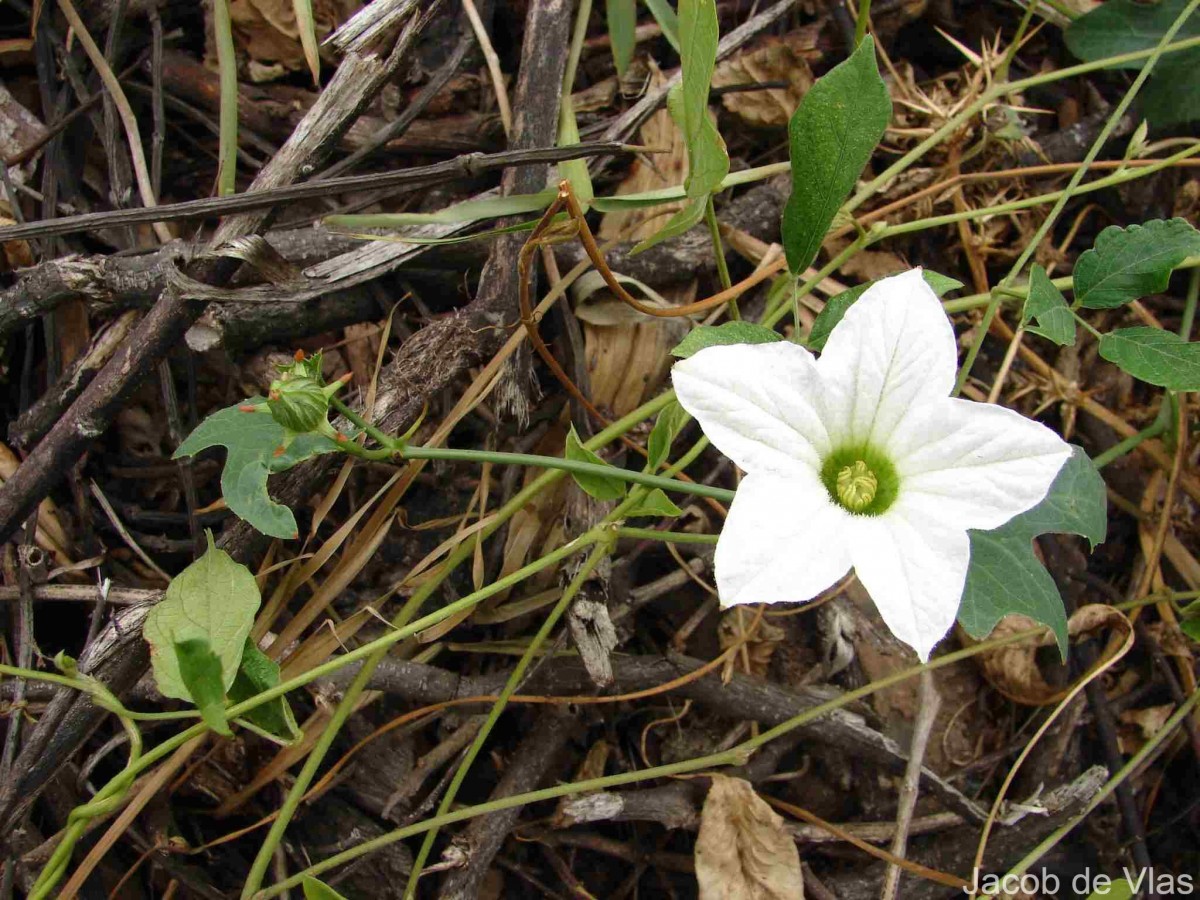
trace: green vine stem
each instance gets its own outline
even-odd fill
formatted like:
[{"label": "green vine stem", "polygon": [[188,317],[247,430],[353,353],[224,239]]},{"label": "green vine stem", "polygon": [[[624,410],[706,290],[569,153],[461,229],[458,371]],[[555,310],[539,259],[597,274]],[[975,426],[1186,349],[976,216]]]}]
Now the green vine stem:
[{"label": "green vine stem", "polygon": [[663,531],[651,528],[633,527],[623,526],[616,529],[617,536],[621,538],[654,540],[670,543],[716,544],[719,535],[683,532]]},{"label": "green vine stem", "polygon": [[299,884],[306,877],[314,877],[395,842],[456,822],[518,806],[655,779],[690,773],[717,767],[743,765],[758,749],[798,728],[877,692],[908,680],[927,670],[932,671],[988,651],[1021,642],[1044,633],[1044,629],[1036,628],[993,639],[939,657],[925,664],[910,667],[853,690],[812,708],[727,750],[675,763],[569,783],[489,801],[485,803],[452,811],[393,831],[340,852],[254,895],[255,900],[263,900],[280,895]]},{"label": "green vine stem", "polygon": [[[611,553],[614,537],[610,529],[599,529],[592,552],[567,586],[551,611],[545,618],[511,673],[449,784],[437,810],[438,817],[448,813],[471,766],[481,751],[509,701],[522,682],[526,673],[555,626],[601,561]],[[406,898],[413,898],[426,861],[431,853],[438,829],[434,828],[428,831],[414,860],[405,893]]]},{"label": "green vine stem", "polygon": [[[454,448],[407,446],[384,434],[364,420],[336,397],[330,405],[383,445],[382,452],[371,456],[377,459],[396,457],[403,459],[417,459],[527,466],[622,480],[643,486],[707,497],[727,503],[732,501],[734,492],[726,489],[682,481],[667,477],[578,460],[529,454]],[[338,446],[345,448],[358,446],[349,441]]]},{"label": "green vine stem", "polygon": [[[1035,233],[1028,241],[1007,275],[1001,281],[998,287],[1003,288],[1013,283],[1035,253],[1084,178],[1092,164],[1144,84],[1164,50],[1187,20],[1200,4],[1200,0],[1190,0],[1161,38],[1135,79],[1111,113],[1079,166],[1074,172],[1052,208]],[[982,320],[977,327],[974,339],[960,368],[953,393],[957,397],[965,385],[1001,302],[1000,294],[994,289]]]},{"label": "green vine stem", "polygon": [[[1122,783],[1144,767],[1158,751],[1165,740],[1175,734],[1185,718],[1195,709],[1200,700],[1200,689],[1191,695],[1122,767],[1085,805],[1072,819],[1056,829],[1010,870],[1004,878],[1019,877],[1056,845],[1098,807],[1110,797]],[[991,900],[991,895],[987,895],[980,900]]]},{"label": "green vine stem", "polygon": [[[716,216],[713,195],[709,195],[705,202],[705,209],[704,213],[706,224],[709,230],[713,248],[718,277],[722,290],[727,290],[731,288],[732,284],[723,247],[720,231],[720,226]],[[741,318],[737,300],[733,299],[726,305],[731,318],[736,320]]]}]

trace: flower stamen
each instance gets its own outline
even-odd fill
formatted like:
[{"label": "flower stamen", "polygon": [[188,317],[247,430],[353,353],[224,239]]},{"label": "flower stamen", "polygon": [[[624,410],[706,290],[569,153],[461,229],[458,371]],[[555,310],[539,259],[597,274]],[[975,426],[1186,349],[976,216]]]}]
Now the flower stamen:
[{"label": "flower stamen", "polygon": [[879,485],[878,478],[862,459],[857,461],[840,469],[836,477],[836,490],[838,499],[845,508],[854,513],[863,512],[875,498]]}]

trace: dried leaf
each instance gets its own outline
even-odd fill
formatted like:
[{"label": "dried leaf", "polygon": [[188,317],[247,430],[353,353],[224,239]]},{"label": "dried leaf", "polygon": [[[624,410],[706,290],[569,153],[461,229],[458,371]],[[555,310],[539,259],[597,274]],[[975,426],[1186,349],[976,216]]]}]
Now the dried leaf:
[{"label": "dried leaf", "polygon": [[713,86],[720,87],[771,82],[785,82],[788,87],[726,93],[722,98],[723,105],[749,125],[757,127],[784,127],[813,83],[814,76],[805,57],[814,53],[816,36],[805,28],[782,37],[771,37],[749,51],[738,54],[719,64],[713,74]]},{"label": "dried leaf", "polygon": [[[1048,705],[1060,701],[1066,692],[1053,686],[1047,681],[1038,665],[1037,647],[1053,645],[1055,638],[1047,632],[1039,641],[1001,647],[981,655],[981,667],[986,678],[998,691],[1013,701],[1027,705]],[[1126,617],[1118,610],[1102,604],[1091,604],[1080,608],[1069,619],[1067,632],[1072,636],[1113,627],[1123,632],[1132,627]],[[1026,616],[1008,615],[991,631],[991,639],[997,639],[1036,627],[1038,623]]]},{"label": "dried leaf", "polygon": [[803,900],[804,890],[798,851],[781,818],[757,795],[748,781],[713,774],[712,783],[701,814],[701,823],[695,849],[695,866],[701,900]]}]

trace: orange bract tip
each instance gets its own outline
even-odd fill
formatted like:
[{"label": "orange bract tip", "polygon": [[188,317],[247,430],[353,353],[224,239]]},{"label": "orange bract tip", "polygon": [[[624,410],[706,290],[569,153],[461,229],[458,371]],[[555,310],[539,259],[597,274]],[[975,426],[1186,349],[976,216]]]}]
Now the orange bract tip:
[{"label": "orange bract tip", "polygon": [[348,440],[347,436],[339,431],[336,435],[336,441],[339,443],[347,442]]},{"label": "orange bract tip", "polygon": [[278,390],[272,390],[268,392],[268,397],[270,400],[277,401],[280,399],[280,394]]},{"label": "orange bract tip", "polygon": [[253,413],[257,411],[257,406],[250,404],[242,404],[237,408],[241,411],[247,413]]},{"label": "orange bract tip", "polygon": [[286,452],[286,448],[282,445],[279,445],[273,452],[273,456],[277,457],[282,456]]},{"label": "orange bract tip", "polygon": [[294,540],[299,538],[299,532],[297,531],[293,533],[292,538]]},{"label": "orange bract tip", "polygon": [[300,362],[304,361],[305,357],[305,353],[302,349],[297,349],[294,354],[294,359],[296,362]]}]

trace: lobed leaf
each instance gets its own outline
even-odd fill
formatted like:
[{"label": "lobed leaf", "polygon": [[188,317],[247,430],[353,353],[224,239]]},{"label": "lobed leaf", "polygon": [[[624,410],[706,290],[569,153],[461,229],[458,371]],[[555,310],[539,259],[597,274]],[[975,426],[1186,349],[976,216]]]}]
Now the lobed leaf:
[{"label": "lobed leaf", "polygon": [[1110,226],[1101,232],[1092,248],[1080,255],[1074,270],[1074,290],[1076,301],[1084,307],[1097,309],[1118,307],[1152,293],[1164,291],[1167,287],[1171,272],[1189,256],[1200,255],[1200,231],[1180,217],[1168,220],[1154,220],[1141,225],[1132,225],[1125,228]]},{"label": "lobed leaf", "polygon": [[1073,315],[1065,298],[1049,278],[1045,268],[1035,263],[1031,270],[1029,289],[1022,315],[1021,324],[1028,331],[1046,338],[1060,346],[1073,346],[1076,339],[1076,328]]},{"label": "lobed leaf", "polygon": [[150,646],[153,673],[158,688],[164,696],[180,699],[195,699],[181,668],[177,645],[194,640],[202,640],[219,661],[222,694],[231,687],[238,671],[247,639],[261,600],[256,580],[251,572],[215,546],[210,531],[207,552],[172,579],[161,600],[148,614],[143,627],[143,636]]},{"label": "lobed leaf", "polygon": [[673,356],[683,359],[689,358],[701,350],[711,346],[738,344],[759,344],[776,342],[784,340],[783,336],[768,327],[744,320],[737,320],[724,323],[718,326],[698,326],[686,335],[671,351]]},{"label": "lobed leaf", "polygon": [[1039,535],[1049,533],[1073,533],[1087,538],[1092,548],[1105,540],[1107,525],[1107,501],[1104,481],[1086,454],[1077,446],[1040,504],[992,531],[970,531],[970,562],[958,616],[959,623],[972,637],[983,640],[1003,617],[1012,614],[1024,615],[1052,628],[1064,661],[1067,654],[1067,619],[1062,598],[1052,578],[1033,553],[1032,540]]},{"label": "lobed leaf", "polygon": [[1187,342],[1177,334],[1152,327],[1132,327],[1115,330],[1101,337],[1099,348],[1101,357],[1113,363],[1134,377],[1151,384],[1179,391],[1200,391],[1200,342]]},{"label": "lobed leaf", "polygon": [[257,397],[214,413],[204,420],[178,447],[172,458],[191,456],[211,447],[222,446],[228,451],[221,481],[224,499],[230,510],[266,535],[285,539],[298,537],[296,521],[290,508],[272,501],[267,491],[267,481],[270,474],[283,471],[313,456],[337,451],[336,443],[318,434],[296,435],[283,452],[277,455],[287,436],[284,428],[265,412],[245,412],[243,407],[265,404],[265,398]]},{"label": "lobed leaf", "polygon": [[877,69],[873,39],[868,35],[849,57],[822,77],[810,88],[788,125],[793,190],[783,212],[782,240],[790,271],[797,276],[812,263],[841,204],[853,188],[890,121],[892,106],[890,95]]}]

